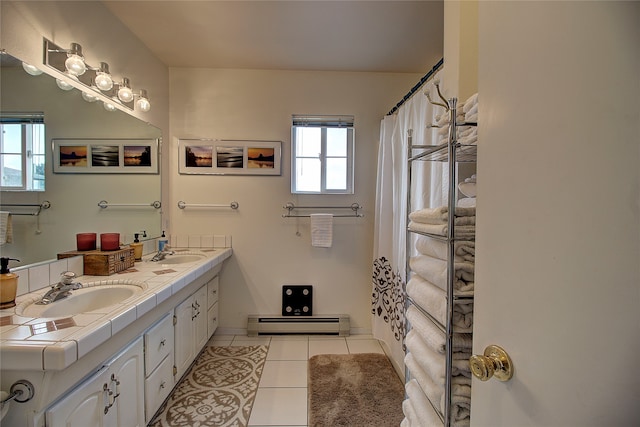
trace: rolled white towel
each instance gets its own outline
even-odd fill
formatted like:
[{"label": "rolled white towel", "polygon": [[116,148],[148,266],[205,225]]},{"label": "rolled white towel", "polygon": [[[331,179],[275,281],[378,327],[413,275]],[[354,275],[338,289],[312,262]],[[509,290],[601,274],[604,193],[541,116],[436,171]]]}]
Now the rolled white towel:
[{"label": "rolled white towel", "polygon": [[457,142],[461,145],[477,145],[478,141],[478,137],[477,134],[471,134],[471,135],[459,138]]},{"label": "rolled white towel", "polygon": [[473,106],[478,105],[478,93],[474,93],[468,98],[465,101],[462,108],[465,113],[470,110]]},{"label": "rolled white towel", "polygon": [[467,109],[462,108],[465,116],[466,117],[472,114],[476,114],[478,111],[478,107],[479,109],[478,103],[476,103],[472,105]]},{"label": "rolled white towel", "polygon": [[417,362],[413,353],[410,352],[406,354],[404,361],[406,366],[410,372],[411,378],[415,378],[419,384],[422,390],[430,401],[435,402],[440,402],[443,396],[444,391],[444,387],[435,383],[432,379],[422,368],[418,362]]},{"label": "rolled white towel", "polygon": [[[445,291],[441,289],[417,275],[414,275],[407,284],[406,289],[407,295],[418,305],[426,311],[442,324],[446,324],[447,308],[447,297]],[[456,332],[472,332],[473,318],[473,301],[460,300],[454,303],[452,324],[456,327]]]},{"label": "rolled white towel", "polygon": [[[447,260],[448,256],[448,243],[442,240],[441,240],[427,236],[419,235],[416,238],[416,242],[415,246],[417,251],[422,254],[443,260]],[[463,261],[470,262],[474,262],[475,258],[475,241],[454,241],[454,247],[455,261],[459,262]]]},{"label": "rolled white towel", "polygon": [[[433,208],[425,208],[414,211],[409,214],[409,219],[412,221],[429,224],[446,224],[448,220],[449,209],[447,205]],[[455,218],[461,218],[460,223],[456,219],[456,225],[471,225],[475,224],[475,209],[461,208],[456,208],[454,214]]]},{"label": "rolled white towel", "polygon": [[465,137],[475,134],[476,136],[477,134],[477,126],[462,126],[457,129],[459,139],[460,138]]},{"label": "rolled white towel", "polygon": [[[428,346],[416,331],[412,330],[407,335],[406,344],[409,351],[414,354],[414,359],[422,369],[436,385],[444,386],[445,376],[445,356],[435,352]],[[458,384],[471,384],[471,375],[469,361],[471,354],[470,350],[452,352],[452,377],[455,377]]]},{"label": "rolled white towel", "polygon": [[470,123],[477,123],[478,121],[479,113],[477,112],[474,113],[465,115],[465,122]]},{"label": "rolled white towel", "polygon": [[[448,269],[447,262],[443,260],[424,255],[418,255],[410,258],[409,263],[410,269],[427,281],[446,291],[447,287],[447,277]],[[472,295],[474,288],[474,274],[475,264],[467,262],[454,262],[454,271],[455,277],[453,278],[454,294],[459,295]]]},{"label": "rolled white towel", "polygon": [[[439,330],[431,321],[425,318],[415,307],[411,306],[407,309],[406,316],[411,326],[420,336],[423,341],[433,350],[441,354],[445,354],[446,348],[446,342],[444,333]],[[472,334],[466,333],[457,333],[453,335],[452,344],[452,353],[462,353],[466,354],[470,352],[472,347]]]},{"label": "rolled white towel", "polygon": [[[411,407],[413,408],[417,421],[415,425],[427,427],[434,427],[443,425],[441,420],[424,394],[416,380],[412,378],[405,386],[408,398],[409,398]],[[410,425],[414,425],[413,420]],[[437,406],[437,402],[434,404]]]}]

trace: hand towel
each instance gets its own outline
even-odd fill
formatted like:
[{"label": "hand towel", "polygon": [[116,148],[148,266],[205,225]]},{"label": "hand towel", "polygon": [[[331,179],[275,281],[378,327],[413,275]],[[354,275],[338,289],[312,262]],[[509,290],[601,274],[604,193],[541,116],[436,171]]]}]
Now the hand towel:
[{"label": "hand towel", "polygon": [[[447,289],[447,275],[448,269],[447,262],[443,260],[424,255],[418,255],[410,258],[409,263],[411,270],[427,281],[435,285],[444,291]],[[454,294],[459,295],[472,295],[474,288],[474,278],[475,264],[466,262],[454,262],[454,276],[453,280]]]},{"label": "hand towel", "polygon": [[[433,350],[439,353],[444,354],[446,350],[445,334],[439,329],[429,320],[420,313],[417,308],[411,306],[407,309],[406,316],[411,326],[420,336],[425,343]],[[466,333],[457,333],[453,335],[452,346],[452,352],[461,352],[470,353],[472,346],[472,334]]]},{"label": "hand towel", "polygon": [[311,221],[311,232],[312,246],[317,247],[323,247],[327,248],[332,246],[332,236],[333,214],[310,214]]},{"label": "hand towel", "polygon": [[[422,254],[443,260],[447,260],[448,256],[448,243],[444,241],[427,236],[419,235],[416,238],[415,246],[417,251]],[[475,260],[475,241],[454,241],[454,247],[455,261],[459,262],[464,261],[473,263]]]},{"label": "hand towel", "polygon": [[[435,427],[444,425],[441,420],[424,394],[416,380],[412,379],[405,385],[405,389],[410,402],[407,404],[403,404],[403,410],[405,405],[411,405],[414,411],[416,418],[416,424],[410,419],[412,425]],[[438,406],[438,401],[433,404]],[[411,410],[407,411],[411,413]]]},{"label": "hand towel", "polygon": [[12,217],[10,213],[5,211],[0,211],[0,245],[13,242],[12,221]]}]

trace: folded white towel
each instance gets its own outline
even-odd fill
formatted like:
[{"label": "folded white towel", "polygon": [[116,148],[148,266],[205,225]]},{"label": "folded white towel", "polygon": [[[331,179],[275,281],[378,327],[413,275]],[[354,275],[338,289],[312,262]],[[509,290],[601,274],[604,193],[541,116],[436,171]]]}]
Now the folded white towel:
[{"label": "folded white towel", "polygon": [[[445,359],[444,354],[435,353],[429,347],[420,337],[418,333],[412,330],[407,334],[407,338],[405,342],[408,350],[414,354],[414,359],[422,369],[431,379],[435,384],[444,386],[445,376]],[[453,352],[452,369],[452,377],[460,377],[458,383],[467,384],[471,384],[471,375],[469,363],[469,359],[472,351],[459,351]]]},{"label": "folded white towel", "polygon": [[478,105],[478,93],[475,93],[472,95],[466,100],[465,101],[463,105],[463,112],[465,112],[465,113],[470,110],[473,106]]},{"label": "folded white towel", "polygon": [[478,137],[477,134],[471,134],[471,135],[459,138],[457,142],[461,145],[477,145],[478,141]]},{"label": "folded white towel", "polygon": [[469,182],[467,183],[473,182],[477,182],[477,177],[475,173],[468,178],[465,179],[464,182]]},{"label": "folded white towel", "polygon": [[[434,323],[429,320],[420,313],[417,308],[411,306],[407,309],[406,316],[411,326],[420,336],[425,343],[433,350],[441,354],[445,354],[446,348],[446,342],[444,333],[437,328]],[[452,344],[452,353],[462,353],[466,354],[470,352],[472,347],[472,334],[466,333],[457,333],[453,335]]]},{"label": "folded white towel", "polygon": [[[452,393],[450,405],[451,412],[452,426],[459,427],[470,426],[471,387],[470,385],[462,384],[452,384]],[[445,401],[444,394],[441,398],[441,408],[444,408]]]},{"label": "folded white towel", "polygon": [[473,113],[465,115],[464,121],[468,123],[477,123],[478,121],[479,114],[480,113],[476,112],[474,113]]},{"label": "folded white towel", "polygon": [[466,137],[474,134],[477,135],[477,126],[463,126],[458,128],[458,138]]},{"label": "folded white towel", "polygon": [[[447,297],[445,291],[416,275],[414,275],[407,284],[406,291],[408,296],[418,305],[426,311],[442,324],[446,324],[447,312]],[[473,318],[473,301],[460,300],[455,303],[453,309],[453,317],[452,322],[455,327],[457,332],[472,332]]]},{"label": "folded white towel", "polygon": [[[458,200],[457,205],[459,207],[476,207],[476,198],[474,197],[471,197],[467,198],[462,198]],[[457,228],[456,226],[456,230],[457,232]]]},{"label": "folded white towel", "polygon": [[[427,281],[446,291],[447,287],[447,277],[448,267],[446,261],[436,258],[424,255],[418,255],[410,258],[409,263],[411,270]],[[467,262],[454,262],[454,271],[453,286],[455,295],[473,295],[474,285],[474,276],[475,264]]]},{"label": "folded white towel", "polygon": [[[442,422],[425,395],[422,391],[418,383],[415,379],[411,379],[405,386],[406,393],[410,402],[406,404],[403,403],[403,409],[410,413],[408,417],[412,426],[431,427],[443,426]],[[405,408],[406,405],[411,405],[411,409]],[[410,417],[411,416],[415,416],[415,422]],[[433,404],[438,406],[438,401]]]},{"label": "folded white towel", "polygon": [[415,356],[412,352],[408,352],[405,357],[404,362],[410,373],[410,377],[416,379],[422,390],[428,399],[432,402],[440,402],[444,393],[444,386],[436,384],[433,380],[424,370],[416,360]]},{"label": "folded white towel", "polygon": [[332,246],[332,236],[333,214],[310,214],[311,222],[311,232],[312,246],[317,247],[325,247],[327,248]]},{"label": "folded white towel", "polygon": [[471,105],[469,109],[463,109],[465,116],[466,117],[470,115],[478,113],[478,108],[479,108],[477,103],[473,104],[475,105]]},{"label": "folded white towel", "polygon": [[[410,213],[408,218],[412,221],[429,224],[446,224],[448,220],[449,209],[447,205],[434,208],[424,208]],[[460,208],[456,208],[454,214],[456,218],[461,218],[460,223],[456,219],[456,225],[471,225],[475,224],[475,209]]]},{"label": "folded white towel", "polygon": [[12,219],[10,212],[0,211],[0,245],[13,242]]},{"label": "folded white towel", "polygon": [[[447,260],[448,258],[449,244],[445,241],[427,236],[421,235],[417,235],[415,246],[417,251],[422,254],[443,260]],[[465,241],[461,240],[454,242],[454,260],[458,262],[464,261],[473,263],[475,260],[475,241]]]},{"label": "folded white towel", "polygon": [[[446,237],[448,234],[448,224],[428,224],[410,221],[408,228],[413,231],[442,236]],[[471,239],[475,238],[475,225],[460,226],[456,225],[455,230],[455,237],[461,239]]]}]

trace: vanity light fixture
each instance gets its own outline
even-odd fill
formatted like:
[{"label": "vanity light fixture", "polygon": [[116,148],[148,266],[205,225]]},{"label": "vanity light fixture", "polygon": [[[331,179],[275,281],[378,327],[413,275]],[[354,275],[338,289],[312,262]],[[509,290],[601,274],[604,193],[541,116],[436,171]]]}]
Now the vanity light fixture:
[{"label": "vanity light fixture", "polygon": [[134,97],[133,91],[132,90],[130,86],[130,82],[128,78],[124,77],[122,82],[117,92],[117,95],[120,100],[125,103],[133,101]]},{"label": "vanity light fixture", "polygon": [[[66,91],[76,87],[80,89],[86,101],[91,102],[95,99],[102,100],[107,110],[126,109],[146,112],[150,111],[150,103],[145,90],[134,91],[128,78],[124,77],[118,85],[111,74],[107,63],[101,62],[98,68],[93,67],[85,62],[81,45],[72,42],[69,49],[63,49],[44,37],[44,64],[63,74],[57,78]],[[73,77],[80,85],[70,82]]]},{"label": "vanity light fixture", "polygon": [[33,76],[37,76],[42,74],[44,72],[43,71],[36,67],[30,64],[23,62],[22,61],[22,66],[25,71],[29,74]]},{"label": "vanity light fixture", "polygon": [[96,71],[96,75],[94,79],[95,84],[100,90],[105,91],[110,91],[113,87],[113,80],[109,72],[109,67],[107,63],[101,62],[99,68],[93,71]]},{"label": "vanity light fixture", "polygon": [[106,111],[112,112],[116,110],[117,108],[111,102],[107,101],[103,101],[103,106]]},{"label": "vanity light fixture", "polygon": [[[69,91],[73,89],[75,87],[66,80],[60,78],[56,78],[56,83],[59,88],[65,91]],[[77,76],[68,73],[64,73],[68,79],[72,79],[77,80]]]}]

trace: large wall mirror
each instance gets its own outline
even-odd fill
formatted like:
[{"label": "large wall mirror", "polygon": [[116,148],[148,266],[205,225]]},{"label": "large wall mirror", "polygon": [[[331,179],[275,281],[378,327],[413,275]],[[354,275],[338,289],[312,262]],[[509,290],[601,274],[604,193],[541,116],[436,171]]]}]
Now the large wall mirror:
[{"label": "large wall mirror", "polygon": [[[161,234],[161,210],[152,204],[161,200],[161,182],[159,170],[161,134],[160,130],[120,110],[106,111],[101,101],[90,103],[84,100],[79,90],[62,91],[57,85],[54,78],[45,73],[35,76],[26,73],[20,60],[3,52],[0,56],[0,114],[43,112],[45,129],[45,191],[1,191],[0,196],[0,210],[11,212],[12,242],[0,246],[1,256],[20,259],[11,266],[26,265],[56,258],[58,253],[76,250],[76,233],[94,232],[98,233],[119,232],[123,243],[130,243],[135,233],[145,233],[148,240]],[[78,169],[79,174],[67,169],[62,173],[54,167],[54,162],[60,162],[60,154],[54,151],[54,141],[77,141],[79,146],[99,140],[101,145],[123,146],[123,141],[143,141],[156,147],[153,152],[156,169],[151,173],[140,173],[137,167],[132,174],[117,167],[101,169],[94,172]],[[46,203],[51,204],[47,210],[36,207]],[[101,200],[109,203],[107,208],[99,207]]]}]

